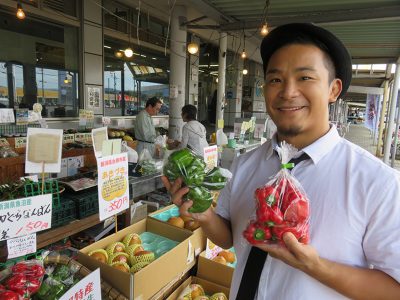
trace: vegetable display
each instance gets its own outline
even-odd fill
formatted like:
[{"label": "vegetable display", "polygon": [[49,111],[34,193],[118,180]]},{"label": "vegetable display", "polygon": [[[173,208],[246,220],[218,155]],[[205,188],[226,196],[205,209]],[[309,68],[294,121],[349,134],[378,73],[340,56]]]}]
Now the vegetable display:
[{"label": "vegetable display", "polygon": [[297,240],[305,244],[309,243],[309,201],[299,182],[290,173],[288,169],[293,168],[294,164],[288,164],[289,158],[295,150],[293,147],[287,144],[282,144],[281,151],[282,169],[266,185],[256,189],[254,196],[256,201],[256,218],[250,221],[247,227],[243,233],[243,235],[250,244],[269,243],[277,242],[282,243],[283,235],[287,232],[293,233]]},{"label": "vegetable display", "polygon": [[172,153],[169,157],[167,162],[164,166],[163,173],[170,181],[175,181],[178,177],[182,177],[184,184],[189,187],[189,191],[185,196],[185,200],[189,199],[193,201],[193,205],[188,211],[192,213],[200,213],[206,211],[211,206],[213,199],[210,190],[219,190],[223,188],[231,174],[227,170],[216,167],[211,170],[206,170],[206,165],[202,157],[195,155],[190,149],[185,148]]}]

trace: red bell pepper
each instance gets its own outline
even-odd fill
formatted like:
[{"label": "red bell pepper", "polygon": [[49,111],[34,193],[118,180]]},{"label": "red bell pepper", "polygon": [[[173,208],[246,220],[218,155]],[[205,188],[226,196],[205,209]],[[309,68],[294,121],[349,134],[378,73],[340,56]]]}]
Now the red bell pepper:
[{"label": "red bell pepper", "polygon": [[23,274],[14,274],[7,280],[6,284],[9,290],[15,291],[20,290],[25,288],[27,281],[27,279],[25,275]]},{"label": "red bell pepper", "polygon": [[270,239],[272,237],[270,229],[266,226],[264,226],[256,222],[251,222],[243,233],[243,236],[247,239],[250,244],[258,244]]},{"label": "red bell pepper", "polygon": [[0,291],[0,300],[19,300],[19,295],[13,291],[5,290],[4,291]]},{"label": "red bell pepper", "polygon": [[28,282],[27,283],[27,289],[30,295],[34,294],[35,293],[40,289],[41,283],[38,279],[34,278],[29,278]]},{"label": "red bell pepper", "polygon": [[0,292],[6,290],[5,285],[4,287],[1,283],[0,285]]},{"label": "red bell pepper", "polygon": [[28,265],[25,263],[21,262],[16,264],[12,267],[12,273],[15,274],[26,273],[28,269]]},{"label": "red bell pepper", "polygon": [[279,226],[275,226],[271,228],[272,234],[273,234],[273,238],[277,240],[282,241],[283,235],[288,232],[290,232],[301,242],[306,244],[309,240],[308,233],[308,227],[306,226],[293,226],[292,223],[288,222],[284,222]]},{"label": "red bell pepper", "polygon": [[263,208],[267,206],[273,206],[277,204],[279,200],[279,194],[277,193],[275,188],[271,186],[264,186],[264,187],[256,189],[255,194],[256,199],[258,200],[259,206],[261,208]]},{"label": "red bell pepper", "polygon": [[45,270],[41,265],[35,264],[28,267],[28,269],[27,274],[32,277],[38,278],[43,276],[45,272]]},{"label": "red bell pepper", "polygon": [[309,204],[305,199],[299,198],[290,203],[286,210],[284,212],[284,220],[290,222],[296,223],[296,224],[305,222],[307,219],[309,215]]}]

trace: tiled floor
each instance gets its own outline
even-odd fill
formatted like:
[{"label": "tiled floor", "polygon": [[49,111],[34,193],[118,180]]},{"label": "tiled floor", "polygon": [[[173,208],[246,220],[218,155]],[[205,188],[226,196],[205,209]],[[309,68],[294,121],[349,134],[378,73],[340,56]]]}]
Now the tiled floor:
[{"label": "tiled floor", "polygon": [[[360,124],[351,124],[349,128],[349,131],[345,134],[345,138],[350,141],[356,144],[365,149],[374,155],[376,154],[377,145],[373,143],[373,138],[370,132],[367,128]],[[400,160],[396,160],[394,165],[394,169],[395,168],[400,171]]]}]

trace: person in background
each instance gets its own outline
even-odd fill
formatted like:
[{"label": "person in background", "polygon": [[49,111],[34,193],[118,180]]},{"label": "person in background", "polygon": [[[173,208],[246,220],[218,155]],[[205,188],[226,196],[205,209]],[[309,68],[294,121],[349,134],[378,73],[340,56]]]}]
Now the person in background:
[{"label": "person in background", "polygon": [[[264,73],[264,96],[267,110],[277,127],[277,134],[258,148],[235,158],[231,169],[233,177],[220,193],[216,209],[209,209],[202,213],[192,214],[187,211],[193,205],[192,201],[182,201],[182,197],[190,190],[183,186],[181,177],[171,184],[166,177],[162,179],[174,203],[180,207],[180,215],[198,220],[208,239],[228,250],[233,244],[237,255],[237,264],[233,276],[229,299],[244,300],[264,300],[321,299],[325,300],[352,299],[400,299],[400,174],[367,151],[340,137],[335,126],[329,122],[329,104],[343,97],[350,85],[352,74],[351,58],[342,42],[330,32],[320,27],[307,23],[294,23],[276,27],[263,39],[260,49]],[[274,151],[283,140],[296,147],[299,151],[293,157],[309,157],[292,168],[291,174],[298,180],[310,200],[310,243],[302,244],[290,231],[283,235],[284,246],[260,244],[253,248],[244,242],[243,232],[254,215],[256,208],[254,192],[280,170],[282,164]],[[253,280],[248,280],[251,274],[243,271],[249,266],[261,266],[260,274]],[[241,289],[247,284],[253,284],[253,289]],[[255,249],[262,254],[258,256],[250,255]],[[250,258],[257,261],[249,265]],[[250,290],[254,291],[253,296],[249,296]]]},{"label": "person in background", "polygon": [[182,129],[182,137],[181,141],[175,141],[170,144],[170,148],[182,149],[186,147],[192,150],[197,154],[203,156],[203,151],[204,147],[208,147],[208,143],[206,139],[206,129],[201,123],[196,120],[197,110],[195,106],[189,104],[182,107],[182,111],[181,115],[184,122],[186,122]]},{"label": "person in background", "polygon": [[137,116],[135,121],[134,128],[135,137],[138,142],[136,150],[139,155],[144,149],[148,149],[150,153],[153,157],[157,154],[157,150],[154,143],[157,135],[156,134],[155,127],[153,123],[152,116],[157,115],[162,105],[162,101],[156,97],[152,97],[147,100],[145,109],[140,112]]}]

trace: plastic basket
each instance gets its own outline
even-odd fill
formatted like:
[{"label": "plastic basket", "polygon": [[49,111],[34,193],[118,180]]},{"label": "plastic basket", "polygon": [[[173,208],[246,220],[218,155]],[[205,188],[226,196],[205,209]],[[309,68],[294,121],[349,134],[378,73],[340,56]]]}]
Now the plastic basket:
[{"label": "plastic basket", "polygon": [[89,189],[88,190],[76,193],[73,193],[62,195],[69,199],[73,200],[76,206],[77,218],[80,219],[87,217],[94,214],[98,213],[99,208],[98,201],[98,192],[97,187]]},{"label": "plastic basket", "polygon": [[76,208],[75,203],[73,200],[67,199],[63,199],[63,200],[58,207],[53,207],[52,214],[52,228],[58,227],[66,224],[76,219]]},{"label": "plastic basket", "polygon": [[24,185],[25,196],[27,197],[31,196],[35,196],[43,194],[52,194],[53,209],[56,207],[60,206],[60,193],[65,189],[59,187],[58,182],[57,180],[47,180],[44,184],[44,191],[42,194],[42,181],[28,183]]}]

